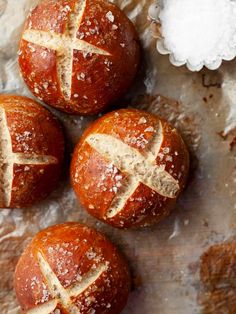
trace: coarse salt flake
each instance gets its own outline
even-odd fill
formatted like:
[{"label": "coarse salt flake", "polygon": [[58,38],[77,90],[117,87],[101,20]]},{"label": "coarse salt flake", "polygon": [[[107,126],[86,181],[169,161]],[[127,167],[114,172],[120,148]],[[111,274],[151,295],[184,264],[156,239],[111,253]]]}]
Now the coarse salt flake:
[{"label": "coarse salt flake", "polygon": [[115,18],[112,12],[110,10],[106,15],[106,17],[109,21],[113,23],[115,19]]},{"label": "coarse salt flake", "polygon": [[145,124],[147,121],[145,117],[141,117],[138,122],[139,126],[141,124]]},{"label": "coarse salt flake", "polygon": [[154,128],[151,126],[147,128],[143,131],[146,132],[154,132]]},{"label": "coarse salt flake", "polygon": [[180,65],[186,63],[191,70],[200,70],[204,64],[210,69],[214,69],[219,67],[223,59],[228,60],[233,59],[236,54],[236,2],[231,0],[165,0],[163,7],[159,15],[162,27],[161,29],[164,42],[164,47],[172,56],[173,64]]}]

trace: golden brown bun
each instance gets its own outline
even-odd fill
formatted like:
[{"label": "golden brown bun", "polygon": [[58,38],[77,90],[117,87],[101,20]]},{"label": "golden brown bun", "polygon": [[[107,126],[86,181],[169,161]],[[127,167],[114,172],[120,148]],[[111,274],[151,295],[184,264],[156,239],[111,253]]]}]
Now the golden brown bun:
[{"label": "golden brown bun", "polygon": [[176,130],[166,121],[152,114],[140,110],[122,109],[108,114],[97,120],[84,134],[74,151],[71,168],[71,178],[73,187],[83,206],[94,216],[118,228],[124,228],[144,226],[159,221],[168,215],[175,204],[178,197],[185,185],[189,167],[189,155],[183,140]]},{"label": "golden brown bun", "polygon": [[24,97],[8,95],[0,95],[0,208],[7,208],[24,207],[30,205],[34,202],[46,197],[53,189],[58,181],[60,175],[64,152],[64,138],[61,127],[57,119],[48,111],[31,99]]},{"label": "golden brown bun", "polygon": [[24,80],[34,95],[48,104],[68,113],[89,115],[96,114],[102,111],[112,102],[124,94],[131,84],[138,69],[140,50],[136,32],[134,26],[121,10],[113,4],[104,0],[44,0],[32,11],[27,20],[23,32],[20,47],[19,63]]},{"label": "golden brown bun", "polygon": [[42,231],[35,236],[21,257],[16,268],[14,280],[17,297],[23,311],[27,311],[32,310],[31,314],[58,313],[68,314],[73,313],[87,314],[94,313],[107,313],[116,314],[120,313],[126,304],[130,288],[130,277],[127,265],[114,246],[100,233],[92,229],[78,223],[66,223],[51,227]]}]

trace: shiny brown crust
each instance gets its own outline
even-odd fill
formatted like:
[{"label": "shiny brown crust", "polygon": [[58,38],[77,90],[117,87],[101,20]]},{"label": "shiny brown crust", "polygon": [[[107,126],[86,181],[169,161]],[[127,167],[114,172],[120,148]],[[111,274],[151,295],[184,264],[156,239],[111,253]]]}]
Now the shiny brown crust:
[{"label": "shiny brown crust", "polygon": [[[19,60],[22,75],[26,83],[33,94],[41,100],[50,105],[60,110],[73,114],[93,115],[102,111],[111,103],[124,94],[131,84],[138,69],[140,50],[137,35],[134,26],[121,10],[113,4],[105,0],[44,0],[31,12],[27,20],[22,34],[22,38],[20,43]],[[82,6],[84,1],[86,5],[80,26],[75,37],[84,41],[98,48],[110,53],[110,55],[95,54],[84,54],[78,50],[74,50],[73,55],[73,63],[71,84],[71,97],[66,100],[61,88],[60,77],[58,74],[58,57],[61,57],[62,51],[58,52],[29,42],[23,39],[25,30],[36,30],[60,34],[67,34],[69,21],[75,11],[78,4]]]},{"label": "shiny brown crust", "polygon": [[[76,297],[71,298],[70,302],[80,310],[74,313],[88,314],[91,313],[107,313],[116,314],[120,313],[125,306],[130,289],[130,277],[127,264],[110,241],[107,240],[104,235],[86,226],[76,223],[66,223],[51,227],[42,231],[35,236],[21,257],[16,268],[14,280],[15,289],[17,297],[23,311],[27,311],[38,307],[42,304],[49,302],[52,298],[38,262],[38,253],[42,254],[59,280],[64,289],[68,290],[79,282],[83,282],[83,278],[92,269],[97,270],[101,264],[106,265],[106,269],[98,279],[85,290]],[[56,308],[64,314],[69,314],[69,311],[58,302]]]},{"label": "shiny brown crust", "polygon": [[[145,226],[159,221],[168,215],[175,205],[177,198],[185,186],[189,167],[189,155],[185,145],[182,139],[176,130],[166,121],[154,115],[140,110],[128,109],[123,109],[108,114],[97,120],[84,134],[75,149],[72,160],[71,169],[71,179],[73,187],[80,201],[90,214],[101,220],[110,224],[115,227],[122,228]],[[116,197],[125,188],[125,181],[130,172],[135,175],[135,169],[119,170],[109,158],[92,147],[87,141],[90,136],[95,134],[110,135],[114,138],[127,145],[134,148],[144,156],[150,151],[152,143],[157,131],[157,125],[161,123],[162,127],[162,134],[163,138],[153,161],[154,165],[160,167],[164,168],[166,172],[172,176],[179,185],[179,189],[175,196],[171,198],[165,197],[139,181],[137,189],[130,196],[125,203],[123,208],[113,217],[109,218],[107,214]],[[127,161],[127,156],[123,155],[123,162]],[[114,147],[109,149],[114,151]]]},{"label": "shiny brown crust", "polygon": [[64,152],[64,138],[61,126],[56,118],[48,111],[31,99],[24,97],[9,95],[0,95],[0,170],[1,174],[0,183],[0,207],[4,208],[7,207],[12,208],[29,206],[33,203],[46,197],[53,189],[58,181],[60,175]]}]

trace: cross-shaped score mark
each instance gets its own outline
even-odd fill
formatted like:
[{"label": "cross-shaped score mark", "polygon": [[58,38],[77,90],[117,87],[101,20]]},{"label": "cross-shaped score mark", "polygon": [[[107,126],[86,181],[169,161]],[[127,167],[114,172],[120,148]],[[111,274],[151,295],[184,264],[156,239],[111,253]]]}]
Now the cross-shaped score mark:
[{"label": "cross-shaped score mark", "polygon": [[53,50],[57,52],[57,69],[60,82],[61,90],[66,100],[71,100],[71,95],[72,85],[74,50],[78,50],[85,54],[96,54],[100,55],[109,56],[110,53],[91,44],[81,39],[77,39],[77,33],[81,25],[86,6],[86,0],[79,0],[75,6],[74,12],[70,13],[67,24],[65,34],[58,34],[54,32],[48,32],[30,29],[26,30],[23,35],[23,39],[28,42]]},{"label": "cross-shaped score mark", "polygon": [[115,216],[120,212],[121,212],[129,198],[131,197],[138,187],[140,182],[147,186],[162,196],[169,198],[175,198],[180,188],[177,180],[175,180],[164,168],[166,167],[157,166],[156,159],[160,151],[163,140],[163,131],[161,122],[157,125],[156,132],[148,151],[142,154],[136,149],[133,148],[122,141],[109,135],[103,134],[94,134],[90,135],[86,138],[86,142],[94,149],[111,162],[123,173],[129,174],[128,175],[125,182],[116,195],[106,215],[107,218],[111,218]]},{"label": "cross-shaped score mark", "polygon": [[12,149],[12,142],[10,133],[7,122],[6,113],[4,109],[0,107],[0,177],[1,175],[0,184],[0,205],[4,207],[4,206],[9,207],[11,202],[12,189],[12,185],[14,178],[14,174],[13,172],[15,164],[20,165],[42,165],[55,164],[59,162],[56,157],[45,155],[29,154],[19,153],[14,153]]},{"label": "cross-shaped score mark", "polygon": [[62,306],[64,310],[67,310],[69,314],[81,314],[79,307],[72,302],[72,298],[78,297],[80,295],[92,285],[96,282],[96,281],[108,268],[107,264],[101,264],[95,269],[90,271],[85,275],[83,277],[81,281],[70,287],[66,289],[63,287],[55,273],[53,271],[46,259],[42,253],[38,252],[37,256],[41,272],[47,284],[50,294],[53,299],[28,311],[27,314],[50,314],[56,309],[57,305]]}]

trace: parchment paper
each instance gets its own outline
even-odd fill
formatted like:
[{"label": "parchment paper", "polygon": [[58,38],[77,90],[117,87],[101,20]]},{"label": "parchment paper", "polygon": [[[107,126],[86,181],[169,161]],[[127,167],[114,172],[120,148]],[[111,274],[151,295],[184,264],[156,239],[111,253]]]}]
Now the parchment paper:
[{"label": "parchment paper", "polygon": [[[156,40],[152,35],[156,27],[147,18],[149,6],[154,2],[150,0],[117,0],[116,2],[130,17],[136,25],[143,46],[142,69],[133,87],[125,99],[119,102],[121,107],[129,104],[161,115],[169,120],[180,130],[188,145],[192,155],[192,164],[188,187],[179,200],[177,207],[170,217],[158,225],[140,230],[119,231],[99,222],[90,216],[81,208],[70,186],[68,169],[71,151],[85,128],[94,118],[73,117],[53,111],[60,119],[64,125],[68,144],[64,175],[58,188],[47,200],[27,210],[0,210],[0,313],[20,313],[13,290],[12,278],[15,265],[23,249],[37,231],[50,225],[66,221],[80,221],[103,231],[123,252],[129,261],[134,281],[134,288],[123,314],[166,314],[201,313],[201,309],[197,302],[199,287],[198,258],[208,246],[234,236],[236,232],[236,148],[234,140],[236,135],[236,61],[225,63],[216,73],[204,70],[199,73],[191,73],[185,68],[175,68],[169,62],[168,57],[159,55],[155,48]],[[22,24],[29,10],[38,0],[0,0],[0,91],[6,93],[29,94],[19,74],[17,62],[17,47]],[[174,99],[169,100],[163,97]]]}]

